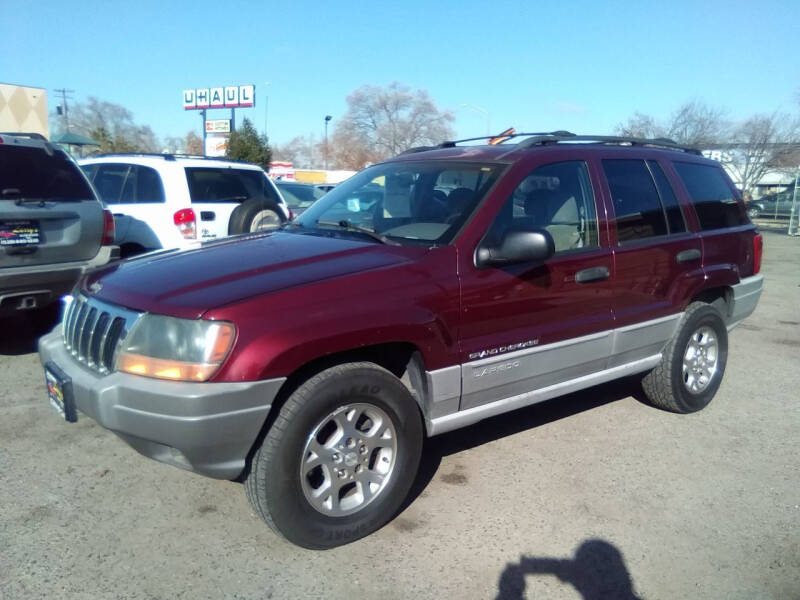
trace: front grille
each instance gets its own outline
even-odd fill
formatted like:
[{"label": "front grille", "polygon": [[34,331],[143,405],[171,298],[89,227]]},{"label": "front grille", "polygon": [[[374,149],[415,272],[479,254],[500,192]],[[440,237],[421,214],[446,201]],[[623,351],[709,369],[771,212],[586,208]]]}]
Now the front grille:
[{"label": "front grille", "polygon": [[62,326],[62,333],[65,346],[76,359],[90,368],[102,374],[110,373],[113,369],[113,363],[116,350],[140,314],[81,295],[76,295],[69,304],[66,310]]}]

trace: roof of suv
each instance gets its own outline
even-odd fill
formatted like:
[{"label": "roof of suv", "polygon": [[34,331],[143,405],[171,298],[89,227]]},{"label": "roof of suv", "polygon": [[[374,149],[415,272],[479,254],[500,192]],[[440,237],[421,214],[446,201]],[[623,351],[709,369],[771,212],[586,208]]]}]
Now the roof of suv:
[{"label": "roof of suv", "polygon": [[[544,151],[558,148],[563,150],[582,149],[598,150],[611,148],[659,150],[673,154],[690,155],[696,158],[703,158],[697,149],[681,146],[670,139],[660,138],[654,139],[614,136],[580,136],[564,131],[546,133],[523,133],[506,136],[483,137],[444,142],[435,146],[412,148],[392,158],[391,160],[447,159],[455,160],[500,161],[512,162],[531,151]],[[502,140],[494,144],[468,145],[467,142],[478,142],[484,140]],[[508,140],[520,140],[515,143]]]},{"label": "roof of suv", "polygon": [[253,170],[263,170],[261,166],[251,163],[222,158],[208,157],[198,155],[159,153],[109,153],[107,154],[94,155],[80,160],[80,164],[104,163],[113,162],[132,162],[140,164],[153,166],[175,164],[183,166],[216,167],[226,167]]}]

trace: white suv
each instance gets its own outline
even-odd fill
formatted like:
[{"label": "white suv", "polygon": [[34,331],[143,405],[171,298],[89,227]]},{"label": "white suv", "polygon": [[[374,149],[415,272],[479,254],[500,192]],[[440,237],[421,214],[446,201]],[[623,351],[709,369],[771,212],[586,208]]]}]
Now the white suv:
[{"label": "white suv", "polygon": [[117,229],[116,241],[123,257],[161,248],[190,247],[200,242],[235,234],[276,228],[290,219],[290,210],[262,168],[252,164],[184,155],[162,154],[109,154],[81,160],[80,165],[107,207],[114,213]]}]

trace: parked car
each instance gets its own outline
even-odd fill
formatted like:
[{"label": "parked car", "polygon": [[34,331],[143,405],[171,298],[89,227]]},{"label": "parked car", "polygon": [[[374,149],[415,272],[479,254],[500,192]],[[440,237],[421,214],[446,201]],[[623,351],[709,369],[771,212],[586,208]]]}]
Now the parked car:
[{"label": "parked car", "polygon": [[318,199],[325,195],[326,191],[317,185],[283,180],[277,180],[275,184],[282,197],[291,210],[294,217],[299,216]]},{"label": "parked car", "polygon": [[83,159],[80,164],[103,200],[116,217],[119,230],[117,240],[124,258],[150,250],[192,247],[203,241],[211,240],[234,234],[274,229],[289,220],[289,209],[261,167],[247,163],[173,154],[112,154]]},{"label": "parked car", "polygon": [[[749,201],[746,205],[747,213],[750,218],[788,218],[791,216],[794,194],[794,189],[793,187],[784,191],[765,195],[758,199]],[[798,210],[800,210],[800,193],[798,196]]]},{"label": "parked car", "polygon": [[[374,532],[398,512],[415,478],[424,438],[470,425],[492,416],[621,377],[640,374],[646,396],[654,405],[680,414],[702,410],[717,393],[726,367],[729,331],[753,311],[760,296],[762,238],[746,216],[742,200],[719,164],[662,140],[575,136],[557,133],[494,146],[462,146],[454,142],[402,155],[368,168],[336,187],[281,231],[215,242],[194,253],[167,252],[120,263],[83,280],[67,310],[62,329],[41,339],[40,354],[50,386],[50,399],[70,422],[81,412],[114,432],[145,456],[211,477],[242,480],[253,508],[276,532],[307,548],[330,548]],[[445,181],[459,184],[448,193],[440,189]]]},{"label": "parked car", "polygon": [[108,263],[113,255],[113,218],[103,208],[80,169],[67,154],[37,134],[0,133],[0,317],[51,309],[58,311],[60,297],[70,292],[81,275],[88,269]]}]

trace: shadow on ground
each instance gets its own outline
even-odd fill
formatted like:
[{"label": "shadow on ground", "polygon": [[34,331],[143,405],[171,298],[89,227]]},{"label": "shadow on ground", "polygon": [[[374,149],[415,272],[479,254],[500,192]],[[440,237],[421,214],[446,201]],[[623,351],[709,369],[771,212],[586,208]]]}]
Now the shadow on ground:
[{"label": "shadow on ground", "polygon": [[[640,600],[634,592],[633,580],[627,568],[621,551],[608,541],[597,539],[583,541],[572,558],[531,557],[522,556],[519,562],[507,564],[499,579],[496,600],[521,600],[526,597],[527,577],[546,576],[554,576],[565,585],[569,585],[579,592],[584,600]],[[535,588],[535,582],[531,587],[533,592]]]},{"label": "shadow on ground", "polygon": [[0,318],[0,355],[21,355],[36,352],[39,337],[51,331],[60,320],[60,305],[53,309],[45,309],[41,311],[29,313],[23,313],[9,317]]},{"label": "shadow on ground", "polygon": [[522,431],[536,428],[554,421],[574,415],[631,396],[646,403],[641,387],[641,376],[634,376],[614,381],[490,418],[465,428],[431,438],[426,439],[418,473],[409,495],[401,510],[405,510],[425,489],[438,471],[442,458]]}]

